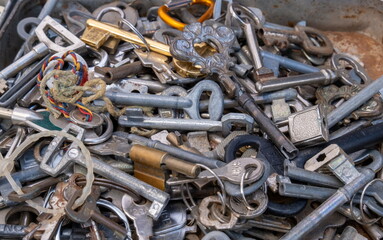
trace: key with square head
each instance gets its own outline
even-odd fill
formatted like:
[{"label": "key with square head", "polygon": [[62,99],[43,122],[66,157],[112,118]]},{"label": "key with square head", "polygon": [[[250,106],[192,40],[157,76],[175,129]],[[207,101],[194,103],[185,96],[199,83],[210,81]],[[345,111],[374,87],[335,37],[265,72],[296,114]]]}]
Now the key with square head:
[{"label": "key with square head", "polygon": [[68,203],[65,207],[65,212],[68,218],[73,221],[79,223],[84,224],[92,220],[109,228],[119,234],[123,236],[127,236],[127,230],[122,226],[112,221],[108,218],[101,214],[97,206],[97,200],[100,195],[100,191],[99,187],[93,187],[92,192],[87,198],[84,204],[77,210],[72,209],[75,202],[82,194],[82,190],[80,189],[74,192],[70,199],[68,199]]},{"label": "key with square head", "polygon": [[[135,34],[121,29],[112,25],[95,20],[90,19],[86,21],[87,28],[82,36],[82,40],[86,42],[86,44],[93,47],[98,48],[110,37],[112,37],[144,47],[146,47],[147,44],[150,50],[167,56],[171,56],[168,45],[149,39],[145,38],[146,45],[142,39]],[[101,29],[103,32],[101,38],[94,33],[98,31],[98,35]],[[89,32],[86,32],[88,28]],[[91,32],[93,28],[93,33]]]},{"label": "key with square head", "polygon": [[[170,195],[138,179],[123,171],[113,167],[94,156],[92,156],[93,165],[94,172],[106,178],[124,186],[126,186],[136,193],[144,197],[152,202],[150,209],[148,214],[155,219],[159,217],[169,200]],[[56,176],[62,172],[69,164],[74,163],[86,167],[84,158],[80,150],[76,144],[72,143],[62,158],[57,162],[52,160],[56,155],[59,148],[66,139],[62,137],[56,137],[51,142],[46,151],[40,164],[41,169],[52,176]],[[82,140],[84,136],[84,129],[70,122],[62,131],[74,133],[78,139]]]},{"label": "key with square head", "polygon": [[123,210],[127,216],[133,220],[137,235],[139,240],[149,240],[152,235],[153,237],[153,219],[148,216],[149,209],[150,205],[150,203],[146,202],[147,203],[141,205],[134,202],[132,197],[130,195],[126,194],[125,194],[122,199],[122,206]]},{"label": "key with square head", "polygon": [[[77,52],[85,50],[85,44],[68,30],[57,22],[52,18],[50,16],[46,16],[37,27],[35,30],[36,35],[41,43],[37,45],[28,53],[4,69],[0,73],[0,79],[7,79],[14,76],[16,74],[21,70],[28,66],[35,61],[45,56],[50,52],[64,52],[70,50],[76,51]],[[57,44],[51,41],[45,33],[48,30],[52,30],[68,43],[70,45],[65,47]]]}]

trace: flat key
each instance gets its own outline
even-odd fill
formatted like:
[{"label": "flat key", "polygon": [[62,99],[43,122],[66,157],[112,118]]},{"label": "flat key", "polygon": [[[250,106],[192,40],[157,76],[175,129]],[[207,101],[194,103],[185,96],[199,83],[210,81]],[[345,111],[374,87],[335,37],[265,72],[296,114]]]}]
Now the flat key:
[{"label": "flat key", "polygon": [[[7,79],[14,76],[20,71],[38,59],[43,57],[49,53],[50,51],[55,52],[64,52],[70,50],[78,51],[85,49],[85,44],[68,30],[49,16],[46,16],[42,21],[36,28],[35,31],[40,43],[33,48],[31,52],[22,57],[15,62],[4,69],[0,73],[0,79]],[[69,43],[69,46],[64,47],[57,44],[51,41],[45,33],[47,28],[51,29],[63,39]]]},{"label": "flat key", "polygon": [[134,202],[132,197],[126,194],[125,194],[122,199],[122,206],[123,210],[127,216],[133,220],[137,235],[139,240],[149,240],[151,239],[149,238],[153,236],[153,219],[151,219],[148,215],[150,204],[148,202],[142,205],[137,204]]},{"label": "flat key", "polygon": [[142,63],[143,66],[152,68],[157,77],[162,84],[166,84],[168,82],[179,79],[181,77],[180,76],[174,73],[171,69],[168,63],[168,57],[154,52],[143,52],[142,50],[136,49],[134,51]]},{"label": "flat key", "polygon": [[[93,156],[92,157],[94,172],[106,178],[124,186],[127,186],[138,194],[153,202],[152,203],[149,213],[154,219],[158,218],[168,202],[170,197],[168,194],[146,183],[141,181],[127,173],[123,171],[113,167],[99,159]],[[56,176],[62,172],[70,163],[76,163],[82,166],[86,167],[85,161],[77,145],[72,143],[68,150],[59,162],[52,166],[51,160],[55,155],[59,146],[65,141],[65,138],[59,137],[55,137],[51,142],[46,151],[40,164],[41,169],[52,176]],[[85,130],[77,125],[70,123],[62,131],[75,133],[77,138],[81,140],[83,139]]]},{"label": "flat key", "polygon": [[157,95],[147,95],[135,93],[125,93],[117,91],[106,91],[106,95],[110,100],[116,104],[138,106],[142,106],[157,107],[173,109],[182,109],[193,119],[201,119],[199,111],[200,101],[200,97],[202,93],[207,91],[211,92],[209,103],[209,110],[210,120],[218,120],[221,118],[223,111],[223,94],[218,84],[210,80],[204,80],[195,85],[191,92],[185,97],[181,97]]},{"label": "flat key", "polygon": [[[254,158],[239,158],[232,161],[221,168],[217,168],[212,170],[219,178],[223,179],[235,184],[240,184],[242,175],[251,169],[255,169],[244,179],[244,183],[247,184],[257,181],[261,177],[263,173],[264,167],[263,163],[259,160]],[[199,179],[215,179],[215,176],[209,171],[206,170],[201,172],[198,176]]]}]

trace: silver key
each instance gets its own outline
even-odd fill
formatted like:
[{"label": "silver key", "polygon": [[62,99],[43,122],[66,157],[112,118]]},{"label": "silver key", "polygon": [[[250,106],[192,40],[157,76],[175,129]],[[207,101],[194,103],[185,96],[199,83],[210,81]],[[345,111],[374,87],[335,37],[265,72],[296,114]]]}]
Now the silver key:
[{"label": "silver key", "polygon": [[257,37],[254,30],[254,26],[250,22],[242,20],[241,17],[238,16],[236,11],[240,11],[242,13],[246,14],[246,17],[252,19],[255,24],[258,25],[260,24],[257,17],[253,13],[251,10],[241,5],[234,3],[230,3],[228,6],[228,11],[233,18],[238,21],[243,29],[249,49],[250,56],[252,60],[255,71],[255,76],[257,80],[261,80],[261,79],[273,77],[274,75],[273,71],[263,66],[262,57],[260,53],[260,49],[258,43]]},{"label": "silver key", "polygon": [[[37,36],[41,43],[37,45],[28,53],[24,56],[19,59],[15,62],[4,69],[0,73],[0,79],[7,79],[13,76],[19,72],[19,71],[28,66],[36,60],[48,54],[50,51],[55,52],[64,52],[70,50],[75,50],[77,51],[85,49],[85,44],[68,30],[49,16],[46,16],[38,26],[35,30]],[[46,29],[51,29],[62,38],[67,41],[71,45],[65,47],[57,45],[57,44],[51,41],[45,33]]]},{"label": "silver key", "polygon": [[[234,160],[222,167],[211,170],[220,178],[235,184],[240,184],[242,175],[251,168],[256,169],[250,173],[244,181],[244,184],[248,184],[257,181],[261,177],[263,173],[264,167],[263,163],[259,160],[255,158],[239,158]],[[201,172],[198,176],[199,179],[215,179],[215,176],[209,171],[206,170]]]},{"label": "silver key", "polygon": [[120,92],[114,89],[113,91],[106,91],[106,95],[110,100],[116,104],[126,105],[158,107],[174,109],[183,109],[191,118],[196,119],[201,119],[200,112],[199,114],[200,98],[202,93],[207,91],[211,92],[210,98],[209,113],[211,120],[218,120],[221,118],[223,111],[223,94],[218,84],[210,80],[203,80],[196,85],[186,97],[165,96],[159,95],[146,95],[134,93],[126,93]]},{"label": "silver key", "polygon": [[[152,203],[148,214],[155,219],[159,217],[169,200],[169,194],[162,191],[118,169],[111,167],[110,165],[95,157],[91,157],[94,165],[94,172],[102,176],[122,185],[127,186],[140,195],[153,202]],[[62,137],[56,137],[51,142],[46,151],[41,162],[40,167],[41,169],[52,176],[56,176],[71,163],[76,163],[82,166],[86,166],[85,162],[79,149],[76,144],[72,143],[62,158],[58,163],[53,161],[52,159],[60,146],[66,139]],[[62,131],[75,133],[78,139],[82,140],[85,130],[71,123],[66,126]]]},{"label": "silver key", "polygon": [[223,132],[222,133],[225,137],[230,133],[232,128],[235,124],[239,124],[245,126],[247,132],[252,132],[254,121],[250,116],[246,114],[236,113],[231,113],[227,114],[222,117],[221,121],[217,121],[201,119],[186,119],[170,118],[148,117],[144,117],[143,113],[141,109],[128,109],[126,115],[119,117],[118,123],[122,126],[127,127],[139,127],[153,129],[175,130],[196,131]]},{"label": "silver key", "polygon": [[340,121],[351,114],[351,113],[357,109],[362,105],[365,103],[383,88],[383,76],[380,77],[365,87],[359,92],[330,113],[329,113],[327,117],[328,127],[330,128],[334,126]]},{"label": "silver key", "polygon": [[127,216],[133,220],[137,235],[139,240],[149,240],[152,235],[153,237],[153,219],[151,219],[148,215],[149,213],[150,203],[146,203],[142,205],[137,204],[134,202],[132,197],[127,194],[125,194],[122,199],[122,207],[124,212]]},{"label": "silver key", "polygon": [[168,57],[158,53],[152,52],[143,52],[142,50],[136,49],[134,51],[142,63],[143,66],[147,67],[151,67],[161,83],[164,84],[178,79],[182,77],[178,75],[179,74],[174,73],[167,62],[168,61]]}]

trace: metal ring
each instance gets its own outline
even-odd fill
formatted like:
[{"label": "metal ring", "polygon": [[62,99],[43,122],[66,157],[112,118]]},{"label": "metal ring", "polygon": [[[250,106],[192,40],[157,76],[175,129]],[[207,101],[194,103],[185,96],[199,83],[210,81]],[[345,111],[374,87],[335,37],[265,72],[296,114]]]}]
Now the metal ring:
[{"label": "metal ring", "polygon": [[375,179],[374,179],[367,184],[366,185],[363,189],[363,191],[362,191],[359,203],[359,209],[361,213],[361,215],[362,221],[369,225],[375,223],[381,219],[381,217],[373,219],[370,219],[370,222],[367,222],[368,216],[367,218],[363,210],[363,200],[365,193],[369,186],[378,181],[379,181],[383,182],[383,179],[377,178]]},{"label": "metal ring", "polygon": [[248,170],[250,169],[247,169],[242,175],[240,183],[240,191],[243,202],[246,208],[252,211],[256,210],[256,208],[251,207],[246,198],[244,191],[244,180],[246,176],[252,172]]},{"label": "metal ring", "polygon": [[150,52],[150,46],[147,42],[145,38],[137,29],[137,28],[133,27],[135,26],[127,20],[126,19],[122,19],[121,22],[129,27],[140,39],[144,44],[146,49],[147,49],[148,52]]},{"label": "metal ring", "polygon": [[218,192],[219,193],[217,193],[221,201],[222,205],[222,213],[225,214],[226,208],[226,191],[224,185],[222,181],[214,171],[208,167],[202,164],[196,164],[196,166],[199,166],[204,169],[208,171],[216,178],[219,185],[222,191],[222,194]]},{"label": "metal ring", "polygon": [[113,132],[113,124],[111,120],[107,115],[103,114],[101,114],[102,117],[107,126],[107,128],[103,134],[102,135],[95,138],[86,138],[82,141],[86,144],[89,145],[94,145],[102,143],[106,141],[112,136]]},{"label": "metal ring", "polygon": [[239,9],[245,13],[251,20],[253,20],[256,25],[257,30],[258,29],[263,27],[263,26],[259,18],[248,8],[244,6],[240,5],[236,3],[229,3],[228,8],[228,10],[230,14],[233,18],[239,22],[242,27],[250,23],[245,22],[236,12],[234,9],[235,8]]},{"label": "metal ring", "polygon": [[116,214],[123,222],[127,231],[127,235],[125,239],[131,240],[132,238],[131,230],[130,228],[128,219],[123,211],[122,211],[116,206],[110,202],[106,200],[102,199],[98,199],[100,200],[97,200],[96,204],[106,208],[110,210]]},{"label": "metal ring", "polygon": [[100,21],[102,19],[103,15],[104,15],[109,12],[116,12],[120,14],[121,19],[125,19],[126,16],[124,10],[123,12],[120,8],[114,7],[108,7],[103,9],[99,12],[99,13],[96,18],[97,21]]}]

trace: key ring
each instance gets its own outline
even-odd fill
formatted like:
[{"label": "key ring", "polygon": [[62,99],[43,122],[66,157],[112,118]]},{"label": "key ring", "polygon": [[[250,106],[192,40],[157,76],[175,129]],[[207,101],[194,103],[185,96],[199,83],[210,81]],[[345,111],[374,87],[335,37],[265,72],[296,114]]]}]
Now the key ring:
[{"label": "key ring", "polygon": [[[182,31],[183,29],[187,24],[178,21],[168,15],[168,12],[173,9],[177,8],[176,4],[172,4],[176,6],[175,8],[172,8],[169,4],[165,5],[162,5],[158,10],[158,16],[167,24],[172,27]],[[210,0],[190,0],[192,1],[188,1],[188,5],[201,4],[208,6],[208,7],[207,11],[196,21],[203,23],[202,22],[208,19],[213,15],[214,5],[214,1]]]}]

